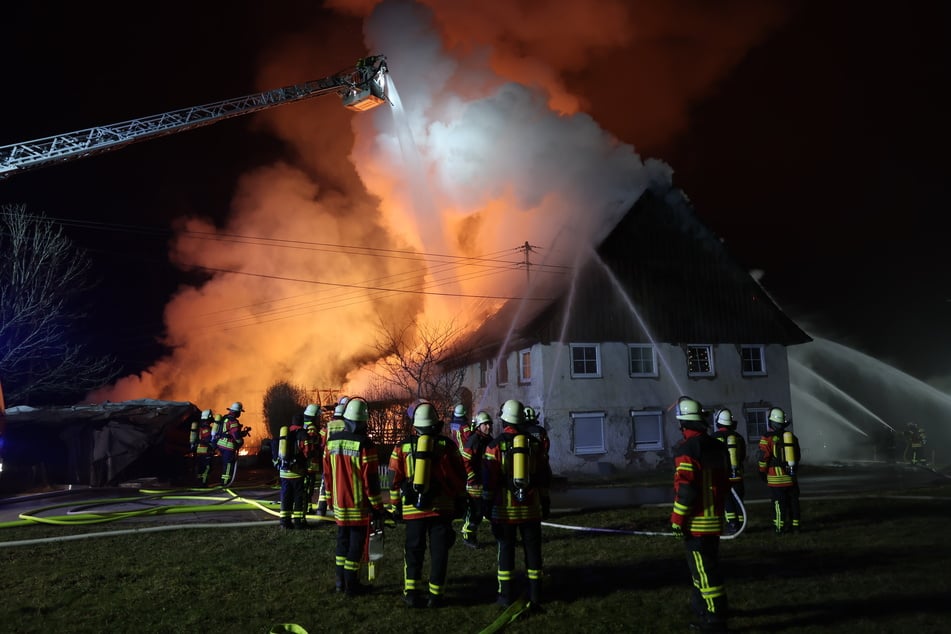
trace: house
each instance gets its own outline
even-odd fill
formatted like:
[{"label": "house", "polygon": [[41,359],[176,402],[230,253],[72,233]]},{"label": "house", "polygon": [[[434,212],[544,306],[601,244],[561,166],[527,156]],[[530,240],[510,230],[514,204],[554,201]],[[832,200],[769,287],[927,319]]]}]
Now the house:
[{"label": "house", "polygon": [[812,339],[777,307],[760,285],[732,259],[720,240],[699,221],[684,194],[676,189],[646,191],[576,274],[575,280],[554,300],[531,312],[508,305],[475,333],[466,358],[462,394],[471,396],[470,413],[484,409],[495,417],[502,402],[513,397],[536,409],[551,438],[551,462],[554,473],[566,476],[598,476],[651,470],[670,460],[680,434],[672,409],[680,395],[690,395],[710,410],[727,406],[742,422],[739,429],[754,446],[765,427],[769,407],[779,406],[791,414],[790,380],[786,348]]}]

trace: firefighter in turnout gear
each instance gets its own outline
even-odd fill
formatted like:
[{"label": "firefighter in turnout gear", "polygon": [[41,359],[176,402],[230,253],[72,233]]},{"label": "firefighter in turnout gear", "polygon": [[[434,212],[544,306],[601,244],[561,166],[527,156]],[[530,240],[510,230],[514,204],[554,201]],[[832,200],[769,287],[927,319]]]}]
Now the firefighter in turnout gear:
[{"label": "firefighter in turnout gear", "polygon": [[719,544],[724,521],[724,504],[730,489],[730,461],[726,445],[709,436],[700,403],[684,395],[677,402],[676,412],[683,438],[674,450],[674,503],[670,518],[673,534],[683,540],[693,586],[690,605],[698,620],[697,624],[703,631],[726,631],[728,606],[727,595],[719,563]]},{"label": "firefighter in turnout gear", "polygon": [[222,486],[230,486],[234,479],[236,472],[238,453],[244,442],[244,438],[251,432],[250,428],[243,426],[238,420],[241,414],[245,411],[241,402],[236,401],[229,407],[228,412],[222,418],[217,446],[221,456],[222,471],[221,476]]},{"label": "firefighter in turnout gear", "polygon": [[[340,398],[329,421],[321,431],[321,444],[325,453],[331,436],[335,433],[345,430],[345,425],[343,417],[349,397],[344,396]],[[318,502],[316,514],[320,517],[326,516],[328,506],[327,501],[327,492],[325,484],[325,480],[321,478],[318,496]]]},{"label": "firefighter in turnout gear", "polygon": [[468,413],[464,404],[458,402],[454,407],[450,420],[449,431],[450,436],[460,450],[464,446],[464,441],[471,424],[468,418]]},{"label": "firefighter in turnout gear", "polygon": [[[394,447],[389,460],[391,515],[405,521],[404,572],[404,601],[408,607],[441,607],[443,601],[450,549],[457,538],[451,522],[460,515],[465,503],[465,470],[458,448],[452,440],[437,433],[441,427],[435,407],[428,402],[417,405],[413,414],[413,434]],[[430,571],[427,591],[422,578],[427,541],[430,553]]]},{"label": "firefighter in turnout gear", "polygon": [[905,462],[912,464],[927,464],[923,449],[926,442],[926,437],[924,432],[915,422],[909,422],[904,430],[903,435],[905,442],[904,458]]},{"label": "firefighter in turnout gear", "polygon": [[[730,459],[730,473],[729,477],[731,488],[741,502],[745,499],[744,468],[747,457],[747,446],[744,437],[736,431],[736,420],[729,409],[723,408],[714,411],[714,424],[716,428],[713,437],[724,443],[727,448]],[[725,506],[726,534],[732,535],[738,531],[744,522],[742,507],[736,500],[732,494],[726,497]]]},{"label": "firefighter in turnout gear", "polygon": [[323,459],[323,444],[321,440],[321,420],[320,407],[316,404],[309,404],[305,409],[303,417],[303,427],[307,440],[307,460],[304,487],[305,515],[304,521],[306,524],[306,514],[312,513],[312,508],[316,504],[317,484],[322,467]]},{"label": "firefighter in turnout gear", "polygon": [[369,414],[367,402],[363,398],[356,397],[348,400],[343,412],[344,430],[331,434],[323,455],[323,478],[328,506],[332,508],[337,528],[335,559],[336,589],[350,597],[363,593],[366,587],[359,583],[360,564],[368,559],[369,531],[372,525],[374,531],[382,531],[384,515],[378,468],[379,464],[378,449],[366,433]]},{"label": "firefighter in turnout gear", "polygon": [[278,443],[278,451],[274,460],[275,466],[279,469],[280,487],[280,526],[285,529],[304,528],[306,524],[305,513],[305,479],[309,454],[309,448],[301,414],[295,414],[290,425],[280,428]]},{"label": "firefighter in turnout gear", "polygon": [[190,450],[195,456],[195,467],[197,479],[202,487],[207,486],[215,450],[211,443],[213,415],[211,408],[202,411],[199,421],[194,423],[190,440]]},{"label": "firefighter in turnout gear", "polygon": [[498,605],[509,606],[517,596],[513,589],[516,549],[520,537],[525,557],[525,563],[528,580],[529,600],[533,609],[541,610],[543,568],[541,523],[550,507],[549,489],[551,472],[547,455],[540,441],[524,431],[524,405],[513,398],[503,404],[500,415],[503,425],[503,431],[492,440],[486,448],[483,459],[483,514],[491,522],[493,534],[498,543],[497,576]]},{"label": "firefighter in turnout gear", "polygon": [[801,452],[798,439],[788,428],[790,422],[781,408],[775,407],[770,409],[768,417],[769,430],[759,441],[759,454],[758,466],[761,478],[768,484],[773,510],[773,521],[776,535],[780,535],[800,531],[800,508],[798,478],[798,471],[801,459]]},{"label": "firefighter in turnout gear", "polygon": [[482,511],[482,464],[485,450],[492,438],[493,419],[486,411],[478,411],[474,421],[475,431],[468,435],[465,445],[460,450],[466,473],[467,510],[464,517],[461,531],[464,545],[475,549],[479,548],[478,535],[478,529],[483,518]]}]

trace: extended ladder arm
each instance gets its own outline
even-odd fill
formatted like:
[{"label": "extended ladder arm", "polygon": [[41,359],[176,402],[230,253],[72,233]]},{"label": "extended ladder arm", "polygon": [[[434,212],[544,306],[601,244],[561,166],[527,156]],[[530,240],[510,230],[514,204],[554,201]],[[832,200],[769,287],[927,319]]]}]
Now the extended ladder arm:
[{"label": "extended ladder arm", "polygon": [[339,94],[347,108],[358,111],[369,109],[386,102],[386,63],[383,55],[360,59],[356,66],[330,77],[241,97],[112,124],[0,147],[0,180],[16,172],[57,162],[63,162],[110,151],[136,142],[212,124],[222,120],[252,113],[283,104],[332,93]]}]

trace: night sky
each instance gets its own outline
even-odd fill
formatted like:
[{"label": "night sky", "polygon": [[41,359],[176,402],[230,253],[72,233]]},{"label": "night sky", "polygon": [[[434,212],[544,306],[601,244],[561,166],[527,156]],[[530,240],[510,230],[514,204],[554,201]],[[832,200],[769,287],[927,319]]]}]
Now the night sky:
[{"label": "night sky", "polygon": [[[595,50],[580,64],[540,45],[523,45],[527,53],[560,62],[559,76],[567,90],[583,97],[581,110],[644,157],[660,158],[674,169],[674,183],[686,191],[702,220],[720,236],[742,267],[762,272],[761,283],[807,332],[858,348],[935,385],[947,387],[951,291],[946,252],[948,181],[948,75],[949,5],[942,3],[803,2],[726,3],[737,11],[730,21],[708,16],[692,2],[659,3],[656,14],[646,11],[639,35],[659,33],[650,46],[637,39]],[[361,18],[334,10],[314,11],[310,2],[233,2],[225,15],[191,15],[158,6],[149,17],[91,8],[88,2],[54,9],[23,2],[7,8],[0,29],[6,54],[0,144],[9,144],[248,94],[277,85],[261,85],[260,69],[281,43],[305,33],[321,42],[326,56],[309,58],[305,76],[288,76],[291,84],[333,74],[365,54]],[[171,266],[167,254],[172,218],[193,212],[223,222],[239,176],[249,168],[287,156],[288,149],[250,116],[138,144],[104,155],[25,172],[0,182],[0,202],[87,224],[68,227],[71,236],[91,253],[102,282],[89,314],[94,349],[118,355],[128,373],[143,370],[164,351],[155,340],[162,331],[162,309],[178,285],[195,280]],[[686,90],[677,85],[740,40],[718,69]],[[328,187],[345,190],[353,176],[344,170],[328,175]],[[626,3],[590,2],[592,12]],[[338,2],[333,6],[370,6],[372,2]],[[541,13],[546,2],[523,3]],[[346,147],[333,158],[346,165]]]}]

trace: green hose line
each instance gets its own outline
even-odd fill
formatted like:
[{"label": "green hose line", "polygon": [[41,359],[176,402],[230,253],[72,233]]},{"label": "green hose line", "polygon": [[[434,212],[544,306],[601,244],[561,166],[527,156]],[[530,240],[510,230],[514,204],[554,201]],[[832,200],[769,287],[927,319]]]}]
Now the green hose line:
[{"label": "green hose line", "polygon": [[236,528],[261,526],[263,521],[250,521],[248,522],[218,523],[197,523],[154,526],[122,530],[43,538],[10,542],[0,542],[0,548],[5,547],[42,544],[83,539],[97,537],[101,537],[155,532],[172,530],[197,528],[202,529]]}]

